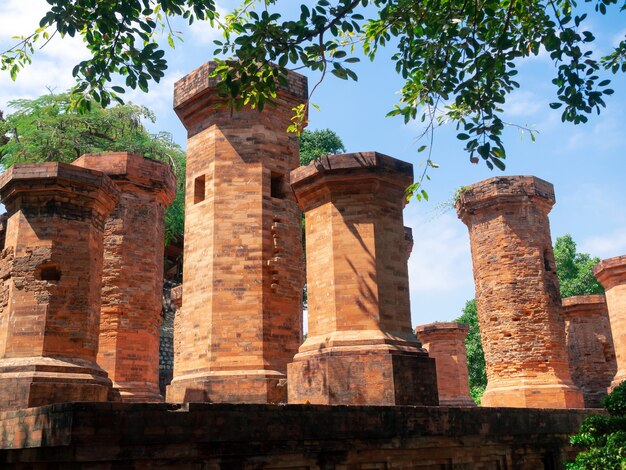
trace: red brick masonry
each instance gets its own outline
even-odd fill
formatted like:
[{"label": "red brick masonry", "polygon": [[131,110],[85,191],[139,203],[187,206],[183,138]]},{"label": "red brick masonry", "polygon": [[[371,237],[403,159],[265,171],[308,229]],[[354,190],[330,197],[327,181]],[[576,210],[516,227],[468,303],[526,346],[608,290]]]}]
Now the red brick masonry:
[{"label": "red brick masonry", "polygon": [[0,176],[0,196],[9,216],[7,227],[5,247],[0,256],[0,409],[16,409],[68,401],[100,401],[109,399],[111,383],[106,374],[96,363],[98,340],[104,226],[106,218],[118,200],[118,191],[109,178],[102,173],[59,163],[14,165]]},{"label": "red brick masonry", "polygon": [[607,395],[609,387],[617,371],[617,366],[605,295],[572,296],[562,300],[562,312],[565,322],[566,339],[568,350],[570,371],[574,382],[583,392],[586,408],[598,408],[603,397]]},{"label": "red brick masonry", "polygon": [[603,260],[594,267],[593,271],[595,276],[605,289],[606,298],[617,363],[617,371],[610,388],[612,389],[626,379],[626,255]]},{"label": "red brick masonry", "polygon": [[465,342],[469,329],[468,324],[457,322],[439,322],[415,327],[415,332],[419,340],[432,358],[436,361],[437,382],[439,395],[439,403],[443,406],[476,406],[470,394],[466,348]]},{"label": "red brick masonry", "polygon": [[301,236],[301,214],[288,183],[289,172],[298,166],[299,158],[298,138],[287,134],[294,107],[305,101],[307,94],[306,77],[293,73],[288,75],[286,87],[279,87],[276,107],[268,106],[263,113],[247,108],[235,112],[218,96],[214,79],[208,77],[214,63],[207,63],[175,83],[175,111],[188,131],[183,299],[183,306],[176,314],[174,376],[167,392],[167,399],[174,402],[193,401],[266,403],[286,401],[286,369],[302,340],[301,299],[304,277]]},{"label": "red brick masonry", "polygon": [[174,174],[165,163],[124,152],[84,155],[72,163],[77,166],[101,171],[110,177],[120,191],[120,202],[106,220],[104,235],[104,251],[103,282],[98,363],[107,371],[123,401],[162,401],[158,386],[159,368],[159,328],[161,321],[163,278],[163,253],[165,218],[165,210],[174,198],[176,186]]},{"label": "red brick masonry", "polygon": [[548,218],[548,214],[555,202],[553,185],[533,176],[494,177],[463,189],[456,204],[457,214],[468,227],[470,237],[478,316],[485,357],[488,384],[481,403],[485,406],[575,408],[584,406],[582,392],[573,384],[569,370],[564,324],[561,314],[561,302]]},{"label": "red brick masonry", "polygon": [[184,470],[281,469],[324,470],[417,469],[544,470],[562,468],[563,462],[574,454],[568,444],[568,436],[576,432],[588,410],[548,410],[428,407],[391,407],[219,404],[192,403],[187,405],[155,404],[102,403],[98,404],[69,404],[0,413],[0,467],[8,470],[27,469],[50,470],[67,469],[171,469]]},{"label": "red brick masonry", "polygon": [[289,403],[349,404],[418,404],[431,405],[438,404],[434,363],[413,335],[410,319],[407,259],[403,220],[404,190],[413,180],[412,165],[375,152],[327,156],[291,173],[291,183],[301,208],[305,211],[308,291],[308,336],[288,369]]}]

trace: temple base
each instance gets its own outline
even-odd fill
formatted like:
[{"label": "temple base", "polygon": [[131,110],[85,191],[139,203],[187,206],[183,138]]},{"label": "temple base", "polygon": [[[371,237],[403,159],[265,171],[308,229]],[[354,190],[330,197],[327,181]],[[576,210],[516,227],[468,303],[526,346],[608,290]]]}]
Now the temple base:
[{"label": "temple base", "polygon": [[11,410],[48,405],[56,403],[75,402],[101,402],[114,400],[115,395],[112,388],[112,384],[105,371],[98,367],[95,363],[87,361],[77,361],[39,357],[30,358],[16,358],[0,360],[0,410]]},{"label": "temple base", "polygon": [[122,384],[114,383],[114,390],[119,393],[122,402],[135,403],[159,403],[164,401],[164,397],[160,393],[159,388],[155,384],[139,383],[126,383]]},{"label": "temple base", "polygon": [[488,385],[481,400],[481,406],[490,407],[538,408],[568,409],[573,408],[585,408],[582,392],[572,384],[546,384],[530,383],[519,378],[515,383],[492,386]]},{"label": "temple base", "polygon": [[286,376],[280,372],[263,370],[253,371],[220,371],[175,377],[167,388],[166,398],[168,402],[174,403],[195,402],[224,403],[287,403],[287,397]]},{"label": "temple base", "polygon": [[417,347],[414,351],[382,347],[375,349],[370,347],[357,346],[330,348],[316,352],[301,353],[295,356],[294,361],[288,365],[288,403],[301,403],[343,405],[423,405],[434,406],[438,405],[438,397],[434,359],[428,357],[427,353]]}]

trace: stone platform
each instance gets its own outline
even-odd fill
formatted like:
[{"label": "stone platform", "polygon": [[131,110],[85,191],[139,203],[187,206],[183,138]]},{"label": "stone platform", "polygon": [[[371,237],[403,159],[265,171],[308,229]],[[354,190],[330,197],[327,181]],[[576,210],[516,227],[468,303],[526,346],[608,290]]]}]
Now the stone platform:
[{"label": "stone platform", "polygon": [[592,410],[542,410],[538,409],[357,406],[217,404],[195,403],[181,405],[120,403],[70,403],[0,413],[0,468],[7,469],[231,469],[467,469],[532,470],[561,468],[564,460],[572,458],[573,451],[568,444],[568,436],[576,432],[581,422]]}]

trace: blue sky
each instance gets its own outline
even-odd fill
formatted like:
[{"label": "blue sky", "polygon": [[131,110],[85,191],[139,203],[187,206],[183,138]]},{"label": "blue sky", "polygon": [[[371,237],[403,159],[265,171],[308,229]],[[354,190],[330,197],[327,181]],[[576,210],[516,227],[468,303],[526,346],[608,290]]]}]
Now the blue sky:
[{"label": "blue sky", "polygon": [[[547,103],[554,101],[553,64],[546,53],[520,64],[520,89],[511,95],[505,108],[508,121],[536,129],[539,133],[535,142],[513,128],[507,131],[507,168],[505,172],[488,170],[483,164],[471,165],[452,128],[439,128],[434,137],[433,160],[441,166],[432,172],[427,188],[431,199],[427,202],[412,201],[405,210],[405,224],[413,228],[415,245],[409,262],[413,325],[457,318],[466,300],[475,296],[467,230],[446,205],[458,188],[493,176],[522,174],[535,175],[554,184],[557,202],[550,216],[553,239],[570,232],[581,251],[604,258],[626,254],[626,79],[624,75],[612,77],[615,94],[607,99],[607,109],[599,116],[592,116],[586,125],[561,124],[559,111],[550,110]],[[401,83],[385,53],[374,63],[364,61],[354,67],[360,78],[357,83],[328,78],[311,100],[322,109],[310,111],[309,129],[331,128],[341,136],[348,152],[375,150],[414,164],[416,175],[425,156],[416,152],[423,143],[416,140],[422,128],[415,122],[405,126],[400,118],[384,118],[397,99]],[[173,82],[211,58],[217,33],[205,24],[195,24],[192,29],[177,21],[175,27],[183,32],[184,40],[173,50],[165,50],[169,66],[164,80],[147,95],[134,91],[125,98],[149,106],[157,114],[157,122],[152,129],[170,131],[178,143],[185,147],[186,133],[171,109]],[[0,75],[0,109],[6,109],[6,103],[12,99],[38,96],[47,92],[47,86],[59,92],[71,87],[71,67],[86,54],[80,39],[55,40],[37,53],[32,65],[13,83],[6,74]],[[47,6],[45,0],[3,0],[0,4],[0,45],[3,50],[12,43],[11,36],[26,33],[36,26]],[[597,47],[605,51],[626,34],[626,15],[614,13],[606,17],[592,16],[589,28],[597,37]],[[235,2],[223,0],[219,5],[226,12]],[[317,75],[309,75],[310,84],[317,82]]]}]

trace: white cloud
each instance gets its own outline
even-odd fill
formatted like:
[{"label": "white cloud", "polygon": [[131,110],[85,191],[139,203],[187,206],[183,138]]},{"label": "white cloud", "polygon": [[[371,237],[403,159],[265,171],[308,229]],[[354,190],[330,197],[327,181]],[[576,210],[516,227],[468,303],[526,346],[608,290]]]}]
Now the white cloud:
[{"label": "white cloud", "polygon": [[[189,39],[193,41],[198,45],[213,45],[213,41],[221,37],[221,31],[215,26],[211,26],[210,21],[195,21],[189,28]],[[217,14],[222,18],[229,12],[219,5],[216,5]]]},{"label": "white cloud", "polygon": [[547,102],[535,93],[528,91],[515,91],[510,94],[504,107],[504,109],[507,115],[518,117],[521,116],[531,116],[544,109],[547,107]]},{"label": "white cloud", "polygon": [[598,256],[603,259],[626,254],[626,227],[623,227],[602,235],[593,236],[583,241],[579,246],[578,251],[586,253],[590,253],[594,256]]},{"label": "white cloud", "polygon": [[469,240],[465,226],[453,214],[447,213],[430,220],[418,216],[409,218],[404,223],[413,228],[414,244],[413,251],[409,260],[409,271],[411,283],[411,289],[416,292],[432,292],[443,293],[456,290],[460,287],[473,286]]}]

